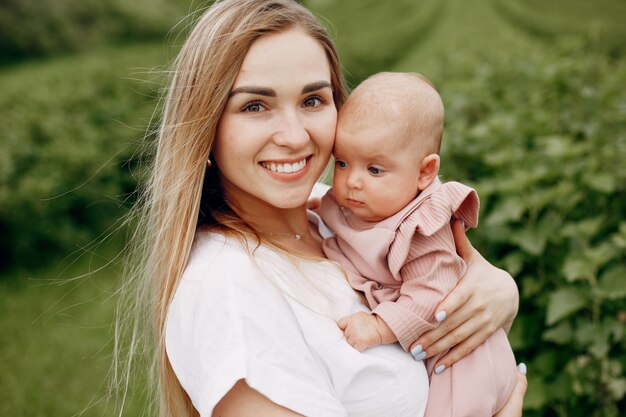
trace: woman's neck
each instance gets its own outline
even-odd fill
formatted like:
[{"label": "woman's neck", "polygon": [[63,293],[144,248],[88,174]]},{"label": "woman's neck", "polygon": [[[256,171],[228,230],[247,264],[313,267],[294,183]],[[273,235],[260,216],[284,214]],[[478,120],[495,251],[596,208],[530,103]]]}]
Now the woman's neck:
[{"label": "woman's neck", "polygon": [[319,234],[315,225],[309,222],[306,207],[306,203],[300,206],[289,208],[282,208],[276,207],[262,201],[244,196],[230,196],[227,200],[234,212],[260,235],[264,239],[279,247],[287,252],[296,256],[309,257],[325,257],[322,248],[322,238]]}]

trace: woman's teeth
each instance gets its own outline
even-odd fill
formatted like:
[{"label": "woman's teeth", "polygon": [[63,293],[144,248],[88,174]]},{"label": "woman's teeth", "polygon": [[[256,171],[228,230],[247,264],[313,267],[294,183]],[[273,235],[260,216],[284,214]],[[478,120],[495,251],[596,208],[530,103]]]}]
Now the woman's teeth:
[{"label": "woman's teeth", "polygon": [[298,162],[292,163],[281,163],[283,164],[272,162],[261,162],[261,165],[265,168],[274,172],[283,173],[292,173],[297,172],[303,169],[306,165],[306,158]]}]

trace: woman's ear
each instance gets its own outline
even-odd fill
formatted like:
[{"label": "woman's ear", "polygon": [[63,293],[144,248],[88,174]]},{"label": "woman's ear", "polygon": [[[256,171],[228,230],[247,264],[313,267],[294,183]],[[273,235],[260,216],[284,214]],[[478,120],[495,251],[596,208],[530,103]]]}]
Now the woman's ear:
[{"label": "woman's ear", "polygon": [[439,155],[435,154],[431,154],[423,158],[420,164],[420,169],[419,173],[418,186],[419,190],[421,191],[428,187],[436,177],[438,173],[440,164],[440,159]]}]

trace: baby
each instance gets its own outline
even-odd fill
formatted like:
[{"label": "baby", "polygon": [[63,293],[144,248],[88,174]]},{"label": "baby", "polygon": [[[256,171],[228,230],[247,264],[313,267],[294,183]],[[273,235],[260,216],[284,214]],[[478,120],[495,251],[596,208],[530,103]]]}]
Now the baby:
[{"label": "baby", "polygon": [[[435,316],[435,308],[456,285],[466,268],[464,261],[456,254],[450,223],[452,217],[462,219],[466,226],[476,227],[478,219],[479,201],[475,190],[456,182],[441,183],[437,176],[440,164],[439,151],[443,131],[444,111],[441,98],[430,82],[416,73],[382,73],[370,77],[355,89],[340,110],[334,152],[336,163],[332,188],[323,198],[319,209],[321,217],[336,235],[324,241],[325,254],[342,265],[353,288],[363,293],[372,310],[371,314],[361,312],[342,318],[338,323],[348,342],[359,351],[381,344],[399,342],[407,352],[419,336],[446,317]],[[426,414],[433,417],[458,416],[486,417],[494,415],[507,400],[514,386],[516,367],[514,356],[504,332],[501,328],[491,338],[445,372],[442,367],[433,368],[439,356],[428,359],[426,364],[430,380],[430,391]],[[418,361],[427,356],[418,345],[411,353]]]}]

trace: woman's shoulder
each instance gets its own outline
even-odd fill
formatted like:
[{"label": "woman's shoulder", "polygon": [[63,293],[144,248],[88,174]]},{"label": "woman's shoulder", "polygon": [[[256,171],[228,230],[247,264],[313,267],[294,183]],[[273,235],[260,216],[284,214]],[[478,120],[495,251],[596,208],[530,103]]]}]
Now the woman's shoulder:
[{"label": "woman's shoulder", "polygon": [[249,273],[253,271],[253,267],[250,252],[253,248],[247,248],[244,242],[236,238],[219,233],[199,229],[196,234],[194,241],[182,279],[182,282],[205,281],[215,274],[218,274],[224,277],[232,275],[241,276],[245,272]]}]

